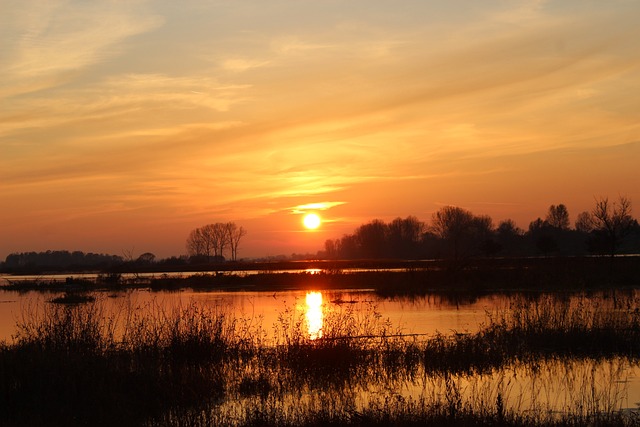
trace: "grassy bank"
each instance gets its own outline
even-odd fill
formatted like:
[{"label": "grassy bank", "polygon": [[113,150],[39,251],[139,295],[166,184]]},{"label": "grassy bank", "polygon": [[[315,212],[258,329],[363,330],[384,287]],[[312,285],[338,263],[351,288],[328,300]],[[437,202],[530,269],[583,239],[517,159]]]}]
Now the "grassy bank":
[{"label": "grassy bank", "polygon": [[231,291],[236,290],[271,291],[317,289],[375,289],[381,296],[418,295],[433,292],[451,292],[476,293],[503,291],[544,290],[586,290],[636,288],[640,287],[640,257],[565,257],[561,258],[529,258],[475,259],[454,265],[446,261],[315,261],[293,263],[236,263],[194,266],[194,272],[178,278],[158,271],[152,276],[141,276],[134,274],[123,277],[122,272],[99,274],[96,280],[70,277],[63,281],[31,280],[10,280],[2,289],[22,291],[80,292],[90,290],[103,290],[116,291],[134,288],[149,288],[153,290],[178,290],[182,289]]},{"label": "grassy bank", "polygon": [[[522,369],[532,375],[548,363],[566,367],[568,362],[583,361],[601,367],[608,359],[636,363],[640,356],[640,302],[636,296],[618,296],[604,305],[601,298],[562,299],[551,297],[515,299],[509,310],[488,314],[486,325],[476,334],[439,335],[422,340],[401,335],[372,308],[363,311],[350,308],[326,315],[322,339],[310,340],[301,313],[285,310],[274,327],[275,341],[267,343],[263,326],[252,319],[238,319],[220,311],[193,304],[168,311],[157,306],[129,307],[116,314],[105,315],[101,299],[84,305],[46,305],[44,309],[25,313],[14,342],[0,346],[0,416],[5,426],[42,425],[358,425],[582,425],[595,422],[599,425],[634,425],[638,416],[618,413],[615,396],[605,399],[592,397],[589,384],[602,379],[585,380],[585,387],[577,387],[577,400],[591,403],[551,416],[543,410],[521,412],[509,405],[509,392],[495,387],[480,400],[463,398],[464,383]],[[428,380],[430,396],[404,397],[398,391]]]}]

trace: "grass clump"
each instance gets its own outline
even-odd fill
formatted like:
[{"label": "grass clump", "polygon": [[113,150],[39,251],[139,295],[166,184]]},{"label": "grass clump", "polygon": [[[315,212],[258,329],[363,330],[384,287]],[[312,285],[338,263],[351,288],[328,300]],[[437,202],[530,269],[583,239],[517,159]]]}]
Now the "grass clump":
[{"label": "grass clump", "polygon": [[195,306],[170,312],[127,312],[125,320],[105,315],[101,302],[79,305],[45,305],[43,311],[28,311],[20,322],[12,345],[3,344],[0,350],[0,377],[2,381],[0,396],[2,420],[9,425],[139,425],[145,419],[175,406],[186,406],[219,398],[225,394],[225,374],[215,362],[225,357],[235,357],[237,347],[230,337],[229,319],[223,314],[207,312]]},{"label": "grass clump", "polygon": [[266,426],[293,427],[350,426],[356,427],[383,426],[410,427],[424,426],[513,427],[576,427],[580,426],[629,427],[636,426],[640,418],[636,413],[608,413],[581,415],[577,414],[557,414],[541,412],[518,413],[504,409],[500,395],[487,406],[479,406],[472,402],[452,401],[450,397],[444,396],[435,399],[425,398],[407,398],[397,395],[373,398],[357,409],[351,397],[344,399],[334,395],[318,394],[305,400],[286,406],[271,400],[256,401],[244,408],[237,417],[223,411],[186,411],[151,420],[144,425],[148,427],[189,426],[251,427]]},{"label": "grass clump", "polygon": [[515,360],[534,361],[543,358],[563,357],[572,358],[592,358],[622,356],[636,360],[640,358],[640,298],[633,295],[614,298],[607,296],[589,298],[585,296],[574,298],[561,298],[548,294],[535,298],[515,297],[509,310],[488,314],[488,324],[475,334],[458,333],[451,335],[438,334],[424,343],[424,363],[427,371],[482,372],[498,368]]},{"label": "grass clump", "polygon": [[[13,343],[0,345],[0,420],[7,426],[39,425],[252,426],[264,425],[295,426],[343,425],[353,426],[410,425],[524,426],[633,425],[639,421],[637,413],[619,411],[623,370],[640,360],[640,301],[636,295],[605,295],[565,298],[547,295],[532,298],[515,296],[508,310],[488,314],[487,324],[476,334],[440,334],[427,338],[403,335],[379,314],[375,306],[346,304],[322,314],[322,327],[310,333],[313,319],[294,308],[283,311],[274,327],[274,341],[267,341],[259,323],[234,317],[225,311],[196,304],[166,308],[154,303],[140,307],[124,306],[121,312],[106,314],[103,299],[80,305],[45,304],[42,310],[25,309]],[[562,395],[562,405],[536,404],[546,395]],[[525,395],[532,403],[517,402]],[[533,378],[531,385],[521,378]]]}]

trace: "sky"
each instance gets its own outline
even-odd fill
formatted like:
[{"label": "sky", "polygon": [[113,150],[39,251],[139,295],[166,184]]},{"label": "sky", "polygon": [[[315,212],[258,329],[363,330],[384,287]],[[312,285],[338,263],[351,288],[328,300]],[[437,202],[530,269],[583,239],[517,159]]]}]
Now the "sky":
[{"label": "sky", "polygon": [[[627,196],[640,208],[640,11],[638,0],[314,0],[57,1],[0,0],[0,261],[13,252],[67,249],[120,255],[153,252],[158,258],[184,254],[188,232],[205,224],[232,221],[248,230],[239,247],[239,258],[313,252],[322,249],[325,239],[338,238],[372,219],[390,220],[413,215],[428,223],[433,212],[448,204],[491,216],[496,224],[509,217],[525,230],[531,220],[545,216],[550,204],[566,204],[572,219],[593,207],[596,198]],[[303,213],[318,212],[324,223],[313,232],[302,228]]]}]

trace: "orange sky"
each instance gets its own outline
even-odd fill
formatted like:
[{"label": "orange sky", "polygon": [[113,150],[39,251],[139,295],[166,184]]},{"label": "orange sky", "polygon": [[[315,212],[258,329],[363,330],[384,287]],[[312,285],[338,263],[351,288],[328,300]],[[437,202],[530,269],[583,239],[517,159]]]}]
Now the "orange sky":
[{"label": "orange sky", "polygon": [[[0,260],[11,252],[65,249],[117,254],[151,252],[160,257],[184,254],[188,231],[208,223],[234,221],[248,230],[238,256],[245,257],[318,251],[326,238],[335,238],[374,218],[386,220],[413,215],[427,222],[436,209],[450,203],[499,220],[512,217],[523,229],[552,204],[565,203],[572,218],[593,206],[594,197],[625,195],[640,204],[640,26],[640,2],[628,0],[486,1],[279,0],[267,1],[8,1],[3,2],[0,17]],[[317,231],[303,231],[299,206],[325,202],[319,212],[326,221]]]}]

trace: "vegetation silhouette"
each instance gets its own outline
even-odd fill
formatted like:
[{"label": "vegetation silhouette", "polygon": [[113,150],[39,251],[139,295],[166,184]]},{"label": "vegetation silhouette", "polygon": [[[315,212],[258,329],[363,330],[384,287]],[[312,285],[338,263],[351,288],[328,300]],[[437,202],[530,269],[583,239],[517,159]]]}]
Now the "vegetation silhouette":
[{"label": "vegetation silhouette", "polygon": [[353,234],[348,234],[338,239],[327,239],[323,252],[318,255],[327,259],[357,259],[361,258],[382,259],[450,259],[453,267],[462,267],[471,257],[573,256],[607,254],[613,256],[618,253],[633,254],[640,253],[640,225],[631,215],[631,200],[620,195],[618,201],[611,203],[607,197],[596,199],[595,207],[589,212],[582,212],[577,218],[575,228],[571,229],[569,213],[564,204],[551,205],[545,219],[538,218],[530,223],[527,231],[520,230],[512,219],[502,220],[496,228],[488,215],[476,215],[465,209],[454,206],[444,206],[434,213],[429,224],[421,221],[415,217],[397,218],[388,224],[381,220],[374,220],[357,228]]},{"label": "vegetation silhouette", "polygon": [[186,246],[188,255],[192,260],[208,262],[214,261],[219,262],[225,260],[224,256],[225,250],[228,249],[231,261],[236,261],[240,241],[247,233],[243,226],[238,227],[234,222],[222,223],[208,224],[199,228],[192,230],[187,239]]},{"label": "vegetation silhouette", "polygon": [[[569,299],[551,295],[514,299],[509,310],[489,313],[486,326],[474,334],[440,334],[420,340],[410,335],[404,336],[378,314],[375,306],[356,311],[350,304],[343,310],[326,316],[322,339],[310,339],[301,313],[293,309],[283,311],[275,325],[274,343],[266,341],[262,324],[193,303],[169,310],[152,303],[143,307],[126,306],[121,313],[107,314],[102,299],[83,305],[47,305],[44,311],[26,311],[13,344],[0,343],[0,407],[3,425],[142,425],[147,426],[192,425],[252,426],[257,425],[399,425],[502,425],[525,426],[607,425],[636,426],[639,414],[619,410],[620,377],[616,373],[626,364],[640,361],[640,301],[635,293],[618,293],[614,299],[608,294]],[[467,392],[474,377],[485,383],[496,373],[516,372],[543,377],[548,370],[551,378],[573,377],[571,401],[583,402],[581,406],[566,406],[556,413],[543,406],[521,411],[509,388],[500,387]],[[414,401],[392,391],[423,380],[432,391]],[[594,371],[611,372],[606,384]],[[357,395],[373,390],[368,400],[358,402]]]},{"label": "vegetation silhouette", "polygon": [[54,251],[49,250],[44,252],[33,252],[13,253],[8,255],[5,260],[0,266],[2,271],[10,273],[15,272],[37,273],[45,270],[52,271],[72,271],[76,270],[81,271],[87,269],[107,269],[123,262],[123,257],[104,254],[86,253],[79,251],[75,251],[71,252],[66,250]]},{"label": "vegetation silhouette", "polygon": [[[530,223],[527,230],[520,229],[512,219],[501,220],[496,227],[492,218],[486,215],[477,215],[463,208],[445,205],[433,214],[429,223],[412,216],[397,218],[388,223],[377,218],[356,228],[354,232],[335,239],[327,239],[322,250],[303,256],[293,254],[290,259],[295,260],[311,259],[332,261],[339,260],[447,260],[450,269],[466,269],[471,259],[576,256],[634,254],[640,254],[640,224],[632,217],[631,200],[620,195],[616,201],[611,202],[608,197],[596,198],[593,210],[579,213],[571,229],[569,211],[564,204],[551,205],[544,219],[538,218]],[[121,256],[63,251],[12,253],[0,265],[0,272],[20,274],[27,273],[101,271],[106,273],[179,271],[186,269],[205,272],[214,263],[215,269],[221,271],[232,269],[220,267],[226,259],[238,263],[239,244],[248,231],[232,222],[209,224],[191,231],[186,240],[187,255],[158,259],[149,251],[135,258],[131,252]],[[287,256],[264,260],[270,263],[287,261]],[[260,264],[260,261],[245,261],[244,264]],[[236,269],[250,269],[239,265]]]},{"label": "vegetation silhouette", "polygon": [[[390,221],[374,220],[357,228],[353,234],[329,241],[312,261],[247,263],[221,262],[225,253],[236,260],[239,242],[247,232],[231,223],[215,223],[191,231],[186,242],[191,256],[157,261],[153,253],[121,257],[62,251],[10,255],[2,266],[5,271],[67,271],[72,268],[102,270],[95,280],[70,277],[60,281],[12,281],[4,289],[50,291],[57,296],[41,311],[26,309],[13,342],[0,342],[0,411],[3,425],[146,425],[312,426],[323,425],[487,425],[514,426],[637,425],[640,421],[637,411],[621,411],[619,397],[624,367],[640,362],[640,300],[632,289],[640,285],[640,264],[637,257],[615,257],[640,252],[640,228],[631,215],[631,202],[623,196],[614,202],[598,198],[592,211],[579,214],[572,230],[565,205],[551,205],[545,217],[532,221],[525,232],[508,219],[494,227],[492,218],[448,205],[434,213],[429,224],[411,216]],[[477,333],[454,333],[423,337],[403,333],[381,318],[374,305],[364,310],[349,304],[325,317],[321,339],[310,339],[301,312],[287,308],[273,327],[275,339],[269,343],[261,323],[195,304],[168,310],[152,303],[142,307],[122,306],[120,313],[106,313],[102,290],[142,288],[154,291],[177,290],[187,287],[196,290],[374,289],[382,297],[413,297],[441,291],[446,299],[472,299],[485,292],[501,292],[514,296],[508,310],[488,313],[486,324]],[[581,405],[567,405],[560,411],[536,407],[518,408],[508,388],[500,386],[468,395],[469,383],[491,383],[491,378],[513,372],[539,377],[549,370],[551,377],[569,377],[578,384],[570,396]],[[414,400],[395,391],[424,380],[433,392]],[[201,273],[183,277],[138,275],[144,271],[183,270],[185,265]],[[611,372],[602,392],[594,392],[604,381],[593,372]],[[235,274],[243,269],[259,270],[259,274]],[[365,400],[357,396],[374,389]]]}]

